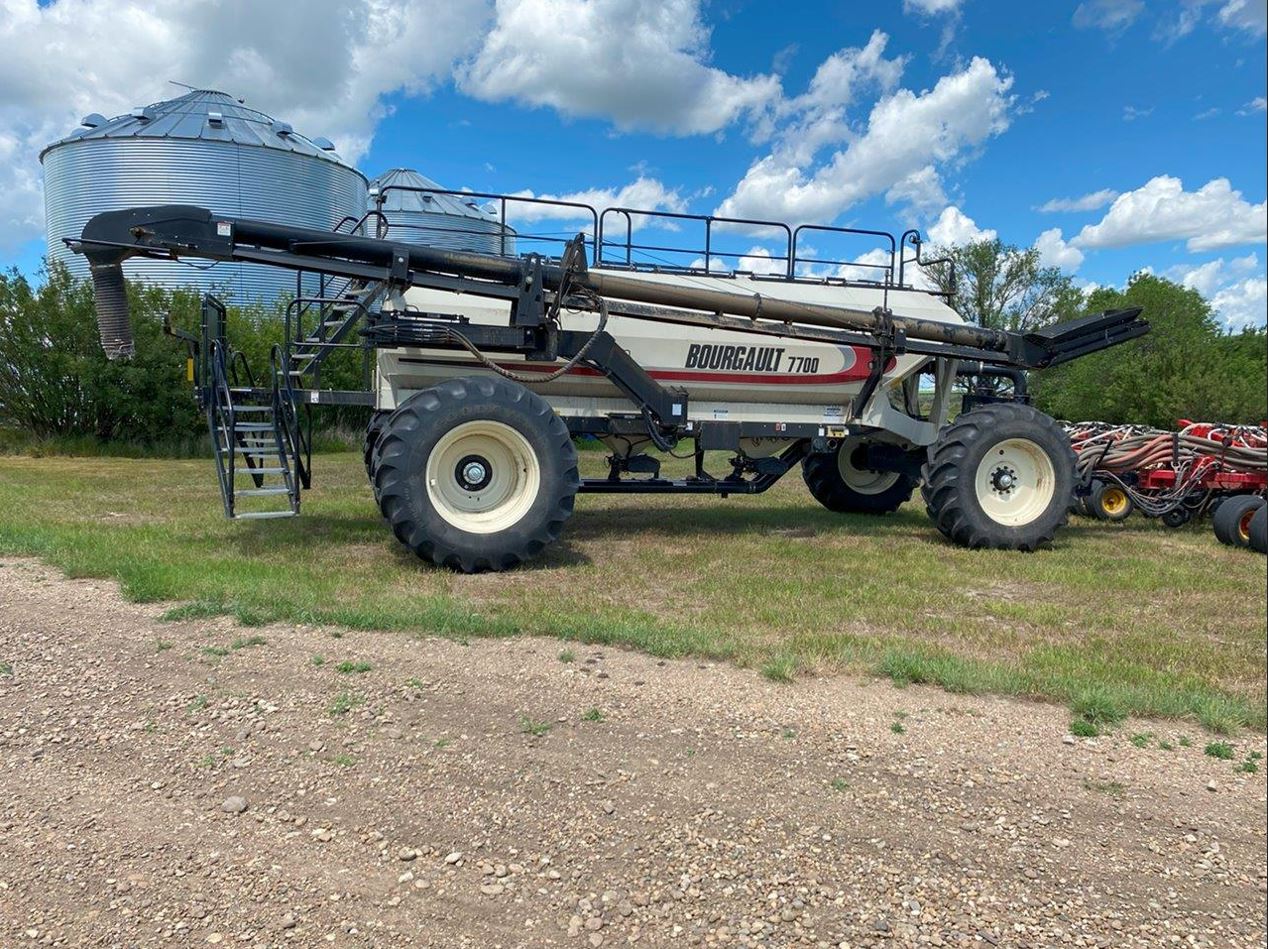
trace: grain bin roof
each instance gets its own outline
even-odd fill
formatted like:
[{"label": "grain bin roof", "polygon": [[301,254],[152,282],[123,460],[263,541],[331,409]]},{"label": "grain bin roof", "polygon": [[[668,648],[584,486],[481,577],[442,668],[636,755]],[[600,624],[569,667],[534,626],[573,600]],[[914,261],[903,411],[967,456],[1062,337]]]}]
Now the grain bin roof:
[{"label": "grain bin roof", "polygon": [[[383,210],[390,212],[416,212],[432,214],[446,214],[487,219],[491,217],[496,219],[496,212],[485,208],[475,199],[452,194],[438,194],[407,190],[387,190],[384,199]],[[414,170],[406,168],[396,168],[385,172],[370,182],[370,188],[382,192],[386,189],[442,189],[438,183]]]},{"label": "grain bin roof", "polygon": [[182,96],[149,105],[111,119],[95,114],[84,117],[84,127],[45,147],[40,154],[41,162],[48,151],[68,143],[92,140],[137,138],[198,140],[229,143],[273,149],[314,157],[351,168],[333,151],[333,145],[323,138],[311,139],[293,130],[289,124],[247,107],[229,94],[212,90],[196,90]]}]

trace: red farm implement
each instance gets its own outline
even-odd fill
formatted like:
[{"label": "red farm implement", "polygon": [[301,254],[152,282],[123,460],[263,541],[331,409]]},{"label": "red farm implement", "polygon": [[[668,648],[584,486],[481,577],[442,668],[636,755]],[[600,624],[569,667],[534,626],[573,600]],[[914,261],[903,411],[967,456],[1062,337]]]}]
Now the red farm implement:
[{"label": "red farm implement", "polygon": [[[1250,544],[1250,523],[1268,491],[1268,427],[1202,423],[1180,420],[1175,431],[1091,422],[1065,425],[1077,457],[1079,486],[1076,490],[1077,509],[1110,522],[1124,519],[1134,512],[1161,519],[1170,527],[1178,527],[1197,516],[1210,515],[1227,506],[1228,516],[1216,518],[1217,535],[1227,543]],[[1234,524],[1221,526],[1234,509],[1240,512]],[[1237,538],[1222,535],[1235,530]]]}]

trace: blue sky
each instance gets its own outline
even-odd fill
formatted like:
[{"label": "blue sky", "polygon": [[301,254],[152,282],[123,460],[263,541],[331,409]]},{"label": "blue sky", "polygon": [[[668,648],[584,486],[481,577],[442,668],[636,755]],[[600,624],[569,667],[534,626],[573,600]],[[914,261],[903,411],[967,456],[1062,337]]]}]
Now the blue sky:
[{"label": "blue sky", "polygon": [[[450,187],[590,198],[702,213],[721,212],[893,230],[917,227],[943,241],[994,232],[1009,243],[1032,246],[1088,284],[1120,284],[1143,268],[1186,282],[1216,301],[1229,324],[1265,323],[1265,5],[1263,0],[1091,0],[1080,4],[931,0],[886,4],[828,2],[568,0],[390,4],[369,0],[358,23],[340,3],[336,29],[319,23],[312,4],[222,2],[213,27],[181,7],[108,0],[0,1],[0,136],[0,188],[0,220],[12,236],[1,254],[28,270],[39,262],[38,165],[30,168],[32,149],[71,128],[82,111],[114,112],[172,94],[157,79],[175,78],[237,92],[310,135],[329,135],[366,173],[409,165]],[[58,66],[59,74],[36,79],[21,64],[72,22],[81,33],[110,32],[121,19],[132,19],[140,36],[110,48],[104,58],[149,59],[155,69],[97,60]],[[292,44],[267,39],[271,15],[296,25]],[[343,63],[368,49],[382,61],[361,68]],[[768,246],[758,236],[737,236],[736,252]],[[311,48],[331,48],[326,64],[312,64]]]}]

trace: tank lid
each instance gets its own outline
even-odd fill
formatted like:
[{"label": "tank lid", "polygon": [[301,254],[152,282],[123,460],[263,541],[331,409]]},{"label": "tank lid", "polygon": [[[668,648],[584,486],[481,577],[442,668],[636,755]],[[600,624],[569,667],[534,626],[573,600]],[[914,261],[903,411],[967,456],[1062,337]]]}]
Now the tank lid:
[{"label": "tank lid", "polygon": [[74,142],[90,140],[140,138],[217,141],[272,149],[306,155],[352,168],[338,156],[327,139],[314,140],[294,131],[291,125],[244,105],[242,100],[216,90],[195,90],[181,96],[142,107],[109,119],[95,112],[85,117],[79,129],[45,147],[40,153],[41,162],[50,149]]},{"label": "tank lid", "polygon": [[383,193],[383,210],[390,212],[411,212],[455,215],[497,221],[496,209],[481,205],[473,198],[465,198],[460,195],[429,193],[424,189],[443,189],[440,184],[412,169],[406,168],[396,168],[384,172],[370,182],[370,193],[373,198]]}]

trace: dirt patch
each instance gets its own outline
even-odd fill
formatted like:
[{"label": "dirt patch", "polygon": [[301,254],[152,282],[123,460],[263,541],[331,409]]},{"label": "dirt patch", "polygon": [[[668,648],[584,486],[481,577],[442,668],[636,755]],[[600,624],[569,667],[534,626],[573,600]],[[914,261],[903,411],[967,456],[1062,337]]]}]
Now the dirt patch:
[{"label": "dirt patch", "polygon": [[[0,566],[0,944],[476,946],[748,945],[1155,946],[1171,941],[1215,947],[1263,946],[1265,938],[1265,775],[1232,770],[1250,752],[1264,752],[1263,737],[1234,739],[1236,762],[1207,758],[1196,726],[1130,722],[1111,738],[1078,741],[1064,736],[1068,714],[1051,707],[836,676],[781,686],[728,666],[574,646],[576,662],[561,663],[556,640],[453,641],[307,627],[232,628],[222,619],[161,624],[162,606],[126,604],[106,582],[67,581],[35,563]],[[1149,732],[1148,748],[1136,748],[1128,737]]]}]

